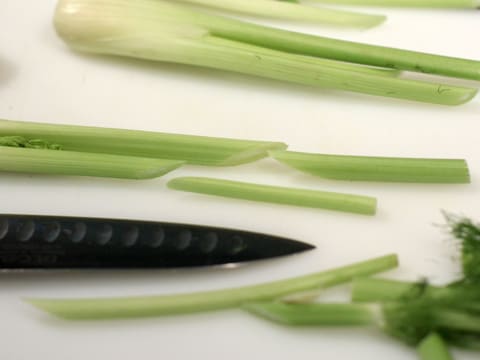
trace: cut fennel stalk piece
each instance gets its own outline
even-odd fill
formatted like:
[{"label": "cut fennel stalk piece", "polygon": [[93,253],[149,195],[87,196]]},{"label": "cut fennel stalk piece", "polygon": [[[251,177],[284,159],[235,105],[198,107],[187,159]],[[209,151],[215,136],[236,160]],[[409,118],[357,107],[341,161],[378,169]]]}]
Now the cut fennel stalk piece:
[{"label": "cut fennel stalk piece", "polygon": [[[275,40],[269,41],[273,33],[282,44],[284,40],[297,45],[298,36],[307,36],[259,26],[193,10],[188,7],[161,0],[138,0],[134,2],[123,0],[60,0],[55,17],[56,31],[72,48],[81,51],[125,56],[160,61],[186,64],[224,70],[316,87],[329,88],[381,96],[448,105],[457,105],[468,101],[477,93],[476,89],[395,78],[388,73],[372,69],[365,69],[359,65],[335,62],[268,49],[275,46]],[[288,51],[296,49],[283,49]]]},{"label": "cut fennel stalk piece", "polygon": [[63,150],[96,153],[102,153],[163,159],[172,159],[185,161],[191,164],[218,166],[232,166],[254,161],[267,156],[267,151],[276,149],[280,150],[286,148],[286,144],[279,142],[274,142],[232,139],[153,132],[120,129],[39,123],[4,120],[0,120],[0,136],[21,136],[31,139],[40,139],[61,145]]},{"label": "cut fennel stalk piece", "polygon": [[174,0],[174,2],[198,5],[244,14],[269,18],[284,20],[290,20],[302,22],[307,22],[339,26],[346,26],[367,28],[379,25],[387,19],[382,15],[373,15],[329,8],[325,8],[306,6],[298,4],[281,2],[274,0],[256,0],[252,1],[238,0]]},{"label": "cut fennel stalk piece", "polygon": [[353,279],[352,288],[352,294],[351,292],[352,301],[357,302],[387,302],[394,301],[400,298],[415,296],[422,293],[426,293],[430,296],[442,296],[445,291],[443,288],[430,285],[420,282],[417,283],[386,279],[382,278],[374,278],[366,277],[364,278]]},{"label": "cut fennel stalk piece", "polygon": [[[366,278],[358,278],[353,280],[352,297],[353,301],[359,303],[377,302],[388,303],[396,302],[400,300],[410,299],[427,298],[438,303],[447,308],[465,311],[478,315],[480,312],[480,290],[477,284],[471,284],[455,283],[444,286],[434,286],[429,284],[424,281],[416,282],[406,282],[384,279],[364,277]],[[476,327],[479,332],[480,330],[479,322]]]},{"label": "cut fennel stalk piece", "polygon": [[[480,0],[308,0],[308,2],[312,2],[329,4],[356,5],[375,6],[390,7],[388,6],[397,7],[414,7],[437,8],[480,8]],[[303,1],[296,0],[294,2],[300,3]]]},{"label": "cut fennel stalk piece", "polygon": [[184,163],[180,161],[155,159],[103,154],[58,150],[23,148],[0,146],[0,171],[19,173],[59,175],[67,175],[101,177],[119,178],[128,179],[149,179],[161,176],[177,168]]},{"label": "cut fennel stalk piece", "polygon": [[450,353],[442,337],[435,333],[431,333],[425,338],[421,341],[417,347],[417,352],[419,356],[420,360],[454,360]]},{"label": "cut fennel stalk piece", "polygon": [[396,255],[384,256],[318,273],[262,284],[229,289],[192,293],[171,295],[115,298],[67,299],[27,299],[28,302],[41,309],[57,316],[68,319],[98,319],[144,317],[181,314],[226,309],[240,306],[248,302],[256,302],[272,300],[288,294],[313,289],[323,289],[347,282],[358,276],[366,276],[395,268],[399,264]]},{"label": "cut fennel stalk piece", "polygon": [[269,320],[287,325],[304,326],[339,326],[370,325],[374,323],[374,316],[372,310],[367,305],[335,303],[309,304],[288,304],[280,302],[269,302],[265,303],[248,303],[242,308],[254,314]]},{"label": "cut fennel stalk piece", "polygon": [[299,170],[321,177],[340,180],[397,182],[436,183],[470,183],[470,178],[468,166],[465,160],[461,159],[402,158],[336,155],[307,153],[286,151],[273,151],[269,154],[277,160]]},{"label": "cut fennel stalk piece", "polygon": [[323,303],[303,304],[259,303],[246,304],[245,308],[252,313],[268,320],[288,325],[307,326],[316,326],[375,325],[390,335],[412,346],[418,346],[431,332],[437,332],[446,338],[450,343],[467,347],[467,343],[461,344],[458,340],[467,340],[477,338],[480,333],[480,320],[479,315],[463,309],[450,308],[438,300],[423,296],[415,299],[398,299],[393,302],[380,304],[379,308],[362,305],[345,303],[341,304],[327,304]]},{"label": "cut fennel stalk piece", "polygon": [[293,188],[265,185],[211,178],[197,177],[181,177],[170,180],[166,185],[172,189],[211,195],[255,201],[314,208],[318,208],[362,214],[367,215],[375,215],[377,200],[372,197],[349,194]]},{"label": "cut fennel stalk piece", "polygon": [[[195,20],[196,24],[206,27],[212,35],[238,41],[287,52],[354,63],[425,73],[475,80],[480,80],[480,61],[420,52],[361,43],[301,33],[218,17],[212,20],[200,14]],[[443,85],[437,90],[443,93]]]}]

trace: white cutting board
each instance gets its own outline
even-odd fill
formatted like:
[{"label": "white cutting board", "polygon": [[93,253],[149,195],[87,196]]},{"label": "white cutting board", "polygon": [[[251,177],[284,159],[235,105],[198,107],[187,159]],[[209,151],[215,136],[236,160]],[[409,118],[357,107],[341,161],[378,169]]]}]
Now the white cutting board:
[{"label": "white cutting board", "polygon": [[[0,0],[0,118],[33,121],[92,125],[229,137],[286,141],[292,150],[345,154],[466,158],[471,166],[472,185],[415,185],[336,182],[305,175],[268,160],[235,168],[212,169],[189,166],[157,180],[135,182],[118,180],[1,174],[0,178],[1,212],[96,216],[185,222],[241,228],[300,239],[316,245],[317,249],[307,254],[230,269],[87,273],[0,274],[0,358],[7,360],[40,359],[58,360],[113,359],[278,359],[377,359],[404,360],[416,358],[410,349],[373,330],[347,329],[295,329],[273,325],[236,310],[178,317],[79,323],[56,320],[22,302],[22,297],[41,296],[53,297],[162,294],[238,286],[309,273],[389,253],[398,253],[402,267],[388,275],[409,280],[425,276],[439,283],[455,278],[459,270],[455,257],[456,249],[442,228],[441,209],[480,219],[480,96],[462,107],[445,107],[320,90],[188,67],[79,55],[69,51],[55,35],[51,23],[55,0]],[[388,23],[369,31],[334,30],[315,27],[291,28],[355,40],[457,56],[480,59],[480,13],[473,11],[409,10],[376,9],[390,17]],[[378,216],[371,217],[317,210],[245,202],[170,191],[164,185],[169,178],[184,175],[198,175],[377,196],[379,203]],[[345,288],[326,294],[326,299],[345,299],[348,292]],[[478,354],[459,352],[457,360],[478,359]]]}]

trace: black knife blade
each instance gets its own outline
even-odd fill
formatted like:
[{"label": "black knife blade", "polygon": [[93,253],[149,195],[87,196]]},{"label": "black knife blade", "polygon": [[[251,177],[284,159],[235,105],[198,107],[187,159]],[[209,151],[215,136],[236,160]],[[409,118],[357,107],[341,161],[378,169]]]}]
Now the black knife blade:
[{"label": "black knife blade", "polygon": [[59,269],[92,268],[161,268],[205,266],[252,261],[288,255],[312,249],[312,245],[298,241],[271,235],[239,230],[200,225],[115,219],[75,217],[24,215],[0,215],[0,269]]}]

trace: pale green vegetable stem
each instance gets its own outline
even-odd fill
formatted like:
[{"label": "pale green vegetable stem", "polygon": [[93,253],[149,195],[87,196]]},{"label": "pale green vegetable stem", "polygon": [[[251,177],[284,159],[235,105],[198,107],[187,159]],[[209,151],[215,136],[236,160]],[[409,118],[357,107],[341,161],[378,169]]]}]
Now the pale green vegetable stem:
[{"label": "pale green vegetable stem", "polygon": [[379,15],[364,14],[350,11],[340,10],[325,7],[325,8],[306,6],[298,4],[280,2],[273,0],[174,0],[175,2],[199,5],[209,7],[250,15],[276,19],[315,23],[341,26],[364,27],[372,27],[378,25],[386,20],[385,16]]},{"label": "pale green vegetable stem", "polygon": [[204,39],[207,43],[223,46],[227,48],[241,49],[252,53],[265,54],[273,56],[279,56],[292,59],[296,62],[305,66],[309,65],[319,70],[332,69],[353,73],[357,73],[374,76],[395,77],[401,76],[401,71],[391,69],[375,67],[363,66],[346,62],[337,61],[324,58],[319,58],[307,56],[302,56],[296,55],[292,57],[285,53],[280,54],[279,52],[246,43],[243,43],[226,39],[216,36],[205,36]]},{"label": "pale green vegetable stem", "polygon": [[277,160],[297,169],[320,177],[341,180],[400,182],[433,183],[470,183],[470,178],[468,166],[464,159],[441,159],[385,157],[354,156],[308,153],[285,151],[271,151],[270,155]]},{"label": "pale green vegetable stem", "polygon": [[124,156],[59,150],[37,149],[0,146],[0,171],[20,173],[33,173],[57,175],[68,175],[102,177],[133,179],[149,179],[161,176],[181,166],[184,162],[178,161]]},{"label": "pale green vegetable stem", "polygon": [[[480,8],[480,0],[308,0],[304,2],[311,2],[330,4],[360,5],[372,6],[399,7],[415,7],[438,8]],[[303,2],[303,1],[294,0],[297,2]]]},{"label": "pale green vegetable stem", "polygon": [[446,345],[441,336],[435,333],[431,333],[431,334],[421,341],[417,347],[417,351],[420,360],[454,360],[450,353]]},{"label": "pale green vegetable stem", "polygon": [[349,212],[367,215],[374,215],[376,211],[376,199],[371,197],[349,194],[311,190],[265,185],[219,179],[199,177],[181,177],[170,180],[166,185],[172,189],[225,197],[255,201],[307,207],[328,209],[332,210]]},{"label": "pale green vegetable stem", "polygon": [[375,324],[375,317],[369,306],[364,305],[335,303],[295,304],[287,304],[279,302],[266,302],[264,303],[245,304],[244,309],[254,314],[272,321],[288,325],[303,326],[342,326],[351,325],[349,326],[370,325]]},{"label": "pale green vegetable stem", "polygon": [[[389,47],[361,43],[295,32],[227,19],[218,18],[207,26],[211,34],[222,37],[292,53],[374,66],[390,68],[476,80],[480,80],[480,61],[432,54]],[[197,24],[207,24],[208,20],[200,15],[197,19]]]},{"label": "pale green vegetable stem", "polygon": [[286,144],[279,142],[244,140],[152,132],[121,129],[39,123],[4,120],[0,120],[0,136],[21,136],[33,139],[42,139],[49,142],[61,144],[62,149],[71,151],[105,153],[130,156],[181,160],[193,164],[217,166],[237,165],[253,161],[267,156],[267,150],[284,149]]},{"label": "pale green vegetable stem", "polygon": [[[55,17],[55,25],[58,33],[72,48],[81,51],[130,57],[199,66],[257,76],[315,87],[330,88],[381,96],[447,105],[457,105],[467,102],[475,96],[477,90],[473,88],[395,78],[389,73],[350,64],[335,63],[302,55],[337,58],[333,55],[317,54],[306,52],[310,41],[321,47],[324,42],[321,38],[256,25],[198,11],[193,11],[190,7],[159,0],[138,0],[134,2],[122,0],[60,0]],[[337,60],[355,63],[355,54]],[[464,62],[447,62],[447,68],[452,68]],[[445,61],[434,56],[428,59],[445,65]],[[357,45],[347,47],[355,53]],[[416,58],[416,54],[409,54],[408,59]],[[371,65],[385,67],[384,63]],[[336,54],[328,49],[326,54]]]},{"label": "pale green vegetable stem", "polygon": [[249,302],[269,301],[291,293],[300,292],[312,289],[321,289],[330,287],[350,281],[355,277],[366,276],[394,268],[399,264],[396,255],[387,255],[366,261],[318,273],[258,285],[236,288],[195,293],[160,296],[127,297],[121,298],[62,299],[27,299],[31,304],[54,315],[68,319],[96,319],[142,317],[170,315],[216,310],[238,307]]},{"label": "pale green vegetable stem", "polygon": [[384,302],[395,301],[402,298],[408,297],[412,297],[420,293],[435,297],[436,298],[447,296],[451,293],[449,287],[438,287],[420,282],[410,282],[378,278],[366,277],[355,279],[352,284],[352,291],[351,295],[354,302]]},{"label": "pale green vegetable stem", "polygon": [[305,57],[257,47],[215,37],[205,37],[202,48],[189,48],[196,56],[197,66],[201,61],[203,66],[281,80],[316,87],[329,88],[380,96],[432,103],[447,105],[456,105],[468,102],[478,91],[462,87],[403,79],[384,75],[377,70],[365,69],[357,71],[336,65],[330,66],[324,60],[316,65],[311,58],[306,62]]}]

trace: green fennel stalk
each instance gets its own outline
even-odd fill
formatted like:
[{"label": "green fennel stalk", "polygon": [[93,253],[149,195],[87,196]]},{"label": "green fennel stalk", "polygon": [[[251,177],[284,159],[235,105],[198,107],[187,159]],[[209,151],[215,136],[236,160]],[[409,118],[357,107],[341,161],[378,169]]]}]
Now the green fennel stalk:
[{"label": "green fennel stalk", "polygon": [[[447,286],[435,286],[422,282],[403,282],[384,279],[369,278],[353,279],[352,300],[357,303],[392,303],[401,302],[406,299],[413,299],[426,298],[424,307],[430,311],[436,304],[443,310],[437,313],[437,319],[441,319],[442,324],[449,324],[450,320],[447,316],[452,316],[453,320],[452,324],[461,320],[462,327],[471,326],[469,321],[464,321],[465,317],[480,316],[480,290],[476,284],[453,283]],[[445,310],[454,311],[454,310],[466,315],[447,315]],[[480,334],[478,334],[475,343],[476,348],[480,346]],[[460,337],[456,340],[461,340],[467,348],[465,337]],[[470,339],[470,346],[474,343],[473,339]],[[478,330],[478,325],[474,325],[474,329]]]},{"label": "green fennel stalk", "polygon": [[66,175],[85,176],[118,178],[131,179],[149,179],[161,176],[177,168],[184,163],[180,161],[156,159],[92,153],[32,148],[23,148],[4,146],[0,146],[0,171],[19,173],[58,175]]},{"label": "green fennel stalk", "polygon": [[392,301],[405,296],[410,296],[424,292],[434,292],[439,288],[419,282],[418,283],[378,278],[360,278],[354,280],[352,284],[352,290],[351,297],[354,302],[383,302]]},{"label": "green fennel stalk", "polygon": [[286,325],[303,326],[359,326],[370,325],[374,323],[375,316],[370,307],[365,305],[336,303],[308,304],[288,304],[280,302],[266,302],[264,303],[247,303],[243,308],[251,313],[269,320]]},{"label": "green fennel stalk", "polygon": [[[362,5],[371,6],[414,7],[439,8],[471,8],[475,9],[480,7],[480,0],[307,0],[310,2],[324,3],[329,4]],[[301,3],[302,1],[295,0],[292,2]]]},{"label": "green fennel stalk", "polygon": [[51,314],[68,319],[98,319],[144,317],[181,314],[224,309],[238,307],[246,303],[273,300],[288,294],[313,289],[323,289],[347,282],[358,276],[367,276],[394,268],[398,265],[397,257],[393,255],[384,256],[330,270],[294,278],[256,285],[229,289],[193,293],[157,296],[113,298],[67,299],[26,299],[29,303]]},{"label": "green fennel stalk", "polygon": [[[357,302],[366,302],[370,304],[327,304],[321,303],[299,304],[281,304],[273,302],[264,302],[244,306],[248,311],[263,318],[288,325],[323,325],[375,325],[391,336],[411,346],[415,346],[418,354],[422,360],[450,360],[451,356],[448,351],[447,345],[480,350],[480,290],[478,279],[470,274],[469,268],[463,280],[444,286],[433,286],[424,281],[414,283],[366,277],[357,277],[353,279],[352,299]],[[447,216],[449,230],[457,239],[468,242],[480,240],[479,226],[468,219]],[[466,261],[469,267],[478,266],[480,257],[469,256],[462,251],[462,261]],[[478,247],[468,247],[468,252],[478,252]],[[336,310],[331,306],[337,306]]]},{"label": "green fennel stalk", "polygon": [[376,199],[372,197],[348,194],[283,187],[250,183],[203,177],[181,177],[170,180],[166,185],[171,189],[224,197],[248,200],[260,202],[265,202],[313,208],[320,208],[369,215],[374,215],[376,211]]},{"label": "green fennel stalk", "polygon": [[216,166],[232,166],[254,161],[267,156],[269,150],[286,148],[286,144],[279,142],[244,140],[152,132],[121,129],[40,123],[5,120],[0,120],[0,136],[22,136],[29,139],[42,139],[49,142],[61,144],[63,150],[83,152],[113,154],[140,157],[181,160],[192,164]]},{"label": "green fennel stalk", "polygon": [[204,6],[238,13],[275,19],[299,21],[340,26],[365,27],[372,27],[378,25],[386,20],[386,17],[382,15],[373,15],[329,8],[314,7],[291,3],[279,2],[275,0],[257,0],[253,1],[237,0],[174,0],[174,2],[184,3]]},{"label": "green fennel stalk", "polygon": [[424,293],[431,297],[447,300],[458,305],[461,299],[462,304],[472,310],[480,312],[480,265],[480,225],[467,218],[444,213],[447,223],[447,228],[449,232],[459,244],[460,257],[463,273],[460,279],[446,286],[434,286],[423,281],[417,282],[410,282],[377,278],[363,278],[354,280],[352,290],[352,301],[361,302],[391,301],[406,296],[408,297],[417,296]]},{"label": "green fennel stalk", "polygon": [[270,155],[277,160],[299,170],[321,177],[340,180],[399,182],[436,183],[470,183],[470,178],[468,166],[464,159],[441,159],[378,157],[320,154],[285,151],[271,151]]},{"label": "green fennel stalk", "polygon": [[[316,87],[337,89],[387,97],[447,105],[457,105],[467,102],[475,96],[477,90],[472,88],[396,78],[385,72],[366,70],[360,65],[333,62],[303,55],[335,58],[336,50],[328,49],[324,55],[309,53],[310,41],[321,47],[325,41],[317,37],[274,29],[194,10],[190,7],[161,0],[138,0],[134,2],[123,0],[60,0],[55,17],[55,26],[58,33],[74,50],[193,65],[224,70]],[[428,58],[428,64],[437,63],[451,69],[471,70],[476,73],[480,68],[477,62],[465,60],[451,61],[433,56]],[[355,54],[349,58],[337,59],[348,62],[355,62]],[[417,58],[416,53],[405,56],[411,60]],[[347,47],[356,52],[357,44]],[[384,63],[372,65],[385,67]]]},{"label": "green fennel stalk", "polygon": [[423,339],[417,347],[417,353],[419,354],[420,360],[454,360],[450,353],[443,339],[439,335],[435,333],[430,333],[427,337]]},{"label": "green fennel stalk", "polygon": [[[475,80],[480,80],[480,61],[426,53],[395,48],[361,43],[289,31],[248,23],[219,18],[207,25],[209,20],[199,16],[197,23],[208,27],[210,33],[214,36],[225,38],[291,53],[331,59],[348,62],[425,73]],[[441,84],[438,84],[438,92],[450,91]]]},{"label": "green fennel stalk", "polygon": [[[469,305],[471,300],[460,297],[436,297],[424,292],[411,295],[406,295],[390,301],[382,302],[376,306],[370,306],[346,303],[340,304],[317,303],[305,304],[282,304],[271,302],[256,303],[245,306],[246,310],[265,319],[287,325],[317,326],[334,325],[340,326],[351,325],[375,325],[391,336],[411,346],[417,346],[430,334],[435,332],[446,339],[449,343],[464,347],[478,346],[480,339],[480,316],[478,310],[464,305]],[[462,295],[466,293],[461,289]]]}]

